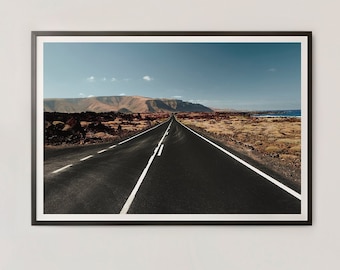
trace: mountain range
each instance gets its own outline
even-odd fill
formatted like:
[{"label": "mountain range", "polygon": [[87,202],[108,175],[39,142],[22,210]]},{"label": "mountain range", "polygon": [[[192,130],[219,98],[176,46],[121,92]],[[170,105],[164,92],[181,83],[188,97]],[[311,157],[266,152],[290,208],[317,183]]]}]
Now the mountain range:
[{"label": "mountain range", "polygon": [[44,99],[44,112],[51,112],[76,113],[90,111],[95,113],[113,111],[125,113],[137,113],[172,112],[212,112],[213,110],[205,106],[176,99],[151,98],[138,96],[103,96],[99,97],[77,98],[48,98]]}]

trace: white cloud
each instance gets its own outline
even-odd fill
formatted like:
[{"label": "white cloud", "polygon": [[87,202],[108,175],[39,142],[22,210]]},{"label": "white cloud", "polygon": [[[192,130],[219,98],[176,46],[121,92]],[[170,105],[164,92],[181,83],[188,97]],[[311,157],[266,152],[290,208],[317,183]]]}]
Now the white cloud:
[{"label": "white cloud", "polygon": [[89,95],[88,98],[94,97],[94,95]]},{"label": "white cloud", "polygon": [[119,96],[125,96],[127,94],[123,93],[120,93]]},{"label": "white cloud", "polygon": [[150,77],[151,76],[145,75],[143,78],[143,80],[147,81],[151,81],[154,79]]},{"label": "white cloud", "polygon": [[266,71],[272,72],[276,72],[277,71],[276,68],[270,68]]},{"label": "white cloud", "polygon": [[117,79],[113,77],[111,79],[112,82],[117,81]]},{"label": "white cloud", "polygon": [[102,81],[106,81],[107,80],[106,77],[104,77],[100,80]]},{"label": "white cloud", "polygon": [[197,104],[201,104],[203,105],[215,103],[220,101],[216,100],[206,100],[194,99],[190,99],[189,102]]},{"label": "white cloud", "polygon": [[124,78],[123,80],[127,82],[132,80],[129,78]]},{"label": "white cloud", "polygon": [[85,79],[89,82],[94,82],[95,81],[95,77],[93,76],[91,76]]},{"label": "white cloud", "polygon": [[182,99],[182,96],[178,95],[174,96],[172,96],[173,98],[178,99]]}]

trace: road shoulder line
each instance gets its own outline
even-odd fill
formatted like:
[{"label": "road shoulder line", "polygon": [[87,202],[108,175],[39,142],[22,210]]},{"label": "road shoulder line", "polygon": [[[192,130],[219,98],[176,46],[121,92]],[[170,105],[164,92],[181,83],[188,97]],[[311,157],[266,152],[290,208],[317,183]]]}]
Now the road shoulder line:
[{"label": "road shoulder line", "polygon": [[[119,143],[118,144],[119,146],[120,145],[133,139],[150,131],[168,122],[169,120],[166,121],[161,123],[153,127],[131,137]],[[114,144],[109,147],[108,148],[97,151],[96,153],[80,159],[80,161],[84,161],[90,158],[94,157],[95,154],[101,154],[109,150],[109,149],[113,149],[113,148],[117,147],[117,144]],[[53,174],[59,172],[65,169],[73,166],[73,164],[71,164],[66,166],[65,166],[56,170],[51,173]]]},{"label": "road shoulder line", "polygon": [[166,121],[161,123],[151,128],[146,130],[131,137],[123,141],[118,143],[120,145],[125,143],[148,132],[162,125],[168,121],[170,120],[168,120]]},{"label": "road shoulder line", "polygon": [[185,125],[178,121],[177,122],[179,123],[184,127],[199,137],[212,145],[229,156],[253,171],[266,179],[282,189],[296,198],[300,200],[301,200],[301,194],[286,186],[277,180],[258,169],[235,155],[226,150],[220,146],[194,131]]}]

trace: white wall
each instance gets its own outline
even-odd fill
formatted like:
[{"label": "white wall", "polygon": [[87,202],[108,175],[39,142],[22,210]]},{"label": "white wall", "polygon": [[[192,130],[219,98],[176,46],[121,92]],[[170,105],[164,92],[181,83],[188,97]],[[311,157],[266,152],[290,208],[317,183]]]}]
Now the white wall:
[{"label": "white wall", "polygon": [[[338,30],[340,23],[337,0],[293,0],[278,1],[268,0],[241,0],[235,1],[219,0],[173,0],[169,1],[151,0],[98,0],[94,1],[80,0],[0,0],[0,74],[1,88],[0,127],[0,269],[8,270],[25,269],[231,269],[308,269],[337,269],[340,248],[339,217],[339,201],[340,179],[337,170],[340,147],[339,105],[340,37]],[[30,105],[30,34],[32,30],[251,30],[313,30],[314,53],[313,92],[313,163],[314,225],[309,227],[233,226],[199,226],[133,226],[128,227],[102,226],[73,227],[65,226],[31,226],[30,189]]]}]

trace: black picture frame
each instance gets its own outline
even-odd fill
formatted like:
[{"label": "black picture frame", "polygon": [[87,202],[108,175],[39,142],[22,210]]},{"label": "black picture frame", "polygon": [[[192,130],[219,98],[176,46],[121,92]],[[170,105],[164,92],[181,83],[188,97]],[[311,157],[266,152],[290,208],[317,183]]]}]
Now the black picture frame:
[{"label": "black picture frame", "polygon": [[[161,31],[34,31],[31,34],[31,70],[32,78],[31,82],[32,112],[31,116],[32,128],[32,148],[31,203],[32,207],[31,224],[36,225],[312,225],[312,31],[253,31],[247,32],[243,31],[211,31],[207,32],[183,31],[166,32]],[[284,42],[301,44],[301,101],[303,105],[301,119],[303,131],[301,137],[302,143],[301,148],[303,163],[301,170],[300,214],[271,214],[244,214],[236,215],[228,213],[222,214],[194,214],[190,213],[177,215],[167,214],[131,214],[123,215],[118,213],[110,215],[92,214],[45,214],[44,209],[44,178],[43,174],[44,168],[44,157],[43,114],[44,82],[43,73],[44,67],[43,54],[44,42],[62,42],[66,38],[69,43],[73,39],[80,43],[85,43],[92,39],[99,44],[101,38],[106,39],[115,38],[115,42],[126,42],[126,38],[131,39],[127,42],[133,42],[137,43],[145,39],[150,42],[159,42],[152,39],[157,38],[166,38],[167,42],[177,43],[182,38],[200,43],[202,38],[206,38],[210,42],[228,43],[228,38],[234,38],[233,42],[242,43],[277,43]]]}]

